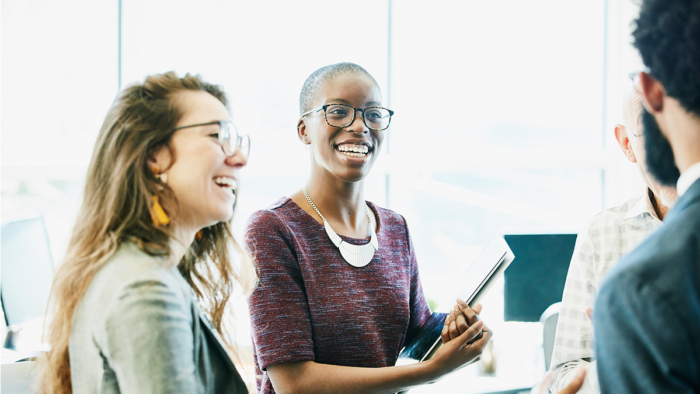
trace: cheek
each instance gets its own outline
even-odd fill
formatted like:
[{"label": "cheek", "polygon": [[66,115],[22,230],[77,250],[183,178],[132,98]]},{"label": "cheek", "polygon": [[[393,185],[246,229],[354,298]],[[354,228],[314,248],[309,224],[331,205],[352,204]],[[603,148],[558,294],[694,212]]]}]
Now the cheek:
[{"label": "cheek", "polygon": [[216,152],[212,152],[212,148],[199,144],[193,144],[179,151],[176,157],[176,161],[175,166],[178,172],[177,176],[179,185],[188,192],[194,192],[197,185],[207,185],[212,176],[213,172],[217,166],[216,159],[218,159]]},{"label": "cheek", "polygon": [[632,146],[634,154],[637,160],[643,160],[645,156],[644,143],[644,141],[640,138],[634,137],[632,138],[637,138],[637,140]]},{"label": "cheek", "polygon": [[334,152],[335,148],[332,142],[333,138],[333,131],[322,129],[314,133],[310,137],[312,142],[310,148],[313,152],[314,156],[319,157],[330,157]]},{"label": "cheek", "polygon": [[379,152],[382,146],[386,135],[386,131],[381,131],[376,134],[375,135],[375,152]]}]

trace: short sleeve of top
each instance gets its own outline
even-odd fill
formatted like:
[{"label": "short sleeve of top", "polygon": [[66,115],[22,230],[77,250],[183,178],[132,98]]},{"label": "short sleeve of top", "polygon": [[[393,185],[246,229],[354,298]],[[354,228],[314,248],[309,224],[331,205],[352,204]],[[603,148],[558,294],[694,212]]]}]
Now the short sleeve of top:
[{"label": "short sleeve of top", "polygon": [[[272,364],[295,361],[314,361],[328,364],[363,367],[381,367],[394,365],[405,342],[431,315],[421,287],[415,255],[404,217],[368,202],[378,220],[377,227],[378,250],[369,264],[360,268],[349,265],[329,239],[322,225],[289,198],[283,198],[267,209],[254,213],[247,223],[245,238],[246,245],[258,265],[260,284],[249,299],[256,364],[263,376],[257,385],[261,393],[273,392],[265,369]],[[348,243],[361,244],[369,241],[342,237]]]}]

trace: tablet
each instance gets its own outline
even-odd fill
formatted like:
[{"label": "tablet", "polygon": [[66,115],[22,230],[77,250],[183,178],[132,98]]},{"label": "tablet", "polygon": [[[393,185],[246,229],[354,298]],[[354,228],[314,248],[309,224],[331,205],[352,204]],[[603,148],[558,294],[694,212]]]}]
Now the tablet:
[{"label": "tablet", "polygon": [[430,359],[443,343],[440,335],[443,328],[446,315],[452,310],[458,297],[471,306],[479,303],[491,287],[511,263],[515,257],[505,240],[499,236],[495,236],[482,251],[462,276],[459,282],[443,301],[411,340],[400,353],[399,358],[407,358],[420,361]]}]

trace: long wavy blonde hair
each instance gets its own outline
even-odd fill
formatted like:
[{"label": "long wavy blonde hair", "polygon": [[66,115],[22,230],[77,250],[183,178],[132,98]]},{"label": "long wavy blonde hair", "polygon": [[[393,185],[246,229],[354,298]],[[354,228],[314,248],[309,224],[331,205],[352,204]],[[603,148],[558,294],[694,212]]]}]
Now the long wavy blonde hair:
[{"label": "long wavy blonde hair", "polygon": [[[134,84],[121,91],[108,113],[99,133],[87,174],[82,205],[70,238],[65,259],[56,272],[47,314],[47,341],[52,348],[39,359],[39,384],[41,392],[50,393],[72,393],[70,368],[69,345],[72,318],[77,306],[96,274],[123,242],[134,242],[146,253],[156,256],[170,256],[170,227],[155,226],[151,220],[153,195],[167,195],[171,200],[176,201],[172,191],[155,177],[148,167],[148,156],[157,148],[164,147],[168,149],[173,129],[183,113],[174,97],[182,91],[204,91],[210,93],[228,107],[227,100],[221,88],[188,74],[181,78],[172,72],[148,76],[142,84]],[[236,282],[241,286],[244,294],[250,294],[257,283],[255,268],[249,256],[234,240],[229,222],[222,222],[202,230],[202,238],[192,243],[177,268],[192,288],[216,329],[227,342],[231,351],[235,353],[225,326],[224,315]],[[238,265],[232,259],[240,255]],[[237,256],[230,255],[232,247]]]}]

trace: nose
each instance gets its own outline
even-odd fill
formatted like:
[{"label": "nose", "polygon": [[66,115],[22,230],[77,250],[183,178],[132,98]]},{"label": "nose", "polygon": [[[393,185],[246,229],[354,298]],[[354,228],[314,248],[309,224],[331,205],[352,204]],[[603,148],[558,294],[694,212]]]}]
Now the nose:
[{"label": "nose", "polygon": [[243,167],[247,165],[247,158],[243,153],[241,149],[238,149],[238,150],[234,155],[226,157],[225,162],[227,165],[238,169]]},{"label": "nose", "polygon": [[368,133],[369,129],[366,125],[364,121],[364,111],[360,110],[361,109],[356,109],[354,121],[350,125],[346,127],[347,130],[352,132],[356,134],[361,134]]}]

